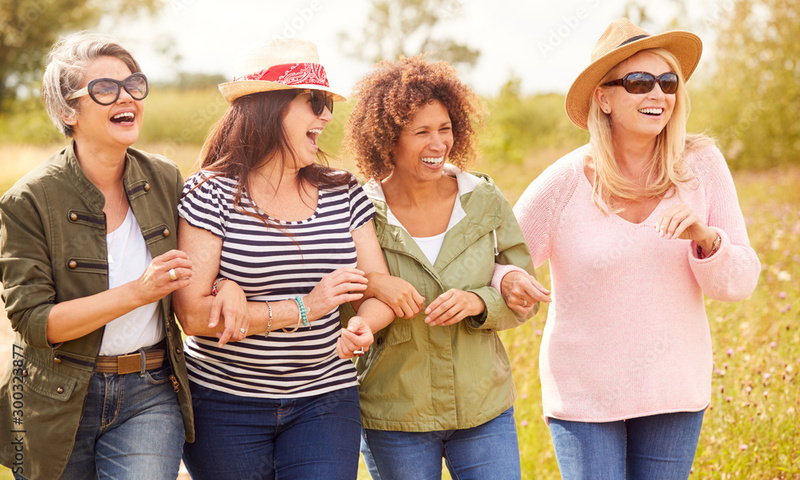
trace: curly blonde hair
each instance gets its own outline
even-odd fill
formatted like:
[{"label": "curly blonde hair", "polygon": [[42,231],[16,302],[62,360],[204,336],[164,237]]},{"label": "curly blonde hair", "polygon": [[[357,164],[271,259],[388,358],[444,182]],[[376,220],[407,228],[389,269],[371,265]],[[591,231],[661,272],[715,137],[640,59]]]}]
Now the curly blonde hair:
[{"label": "curly blonde hair", "polygon": [[350,115],[345,130],[344,146],[354,157],[359,170],[367,178],[382,180],[391,174],[394,168],[394,149],[403,128],[411,122],[419,109],[433,100],[437,100],[445,106],[451,119],[454,142],[447,160],[462,170],[474,161],[477,142],[476,137],[476,124],[480,123],[485,110],[483,103],[471,89],[460,81],[454,68],[442,61],[434,63],[425,60],[419,55],[394,61],[384,61],[377,65],[377,69],[368,74],[354,86],[354,96],[357,102]]}]

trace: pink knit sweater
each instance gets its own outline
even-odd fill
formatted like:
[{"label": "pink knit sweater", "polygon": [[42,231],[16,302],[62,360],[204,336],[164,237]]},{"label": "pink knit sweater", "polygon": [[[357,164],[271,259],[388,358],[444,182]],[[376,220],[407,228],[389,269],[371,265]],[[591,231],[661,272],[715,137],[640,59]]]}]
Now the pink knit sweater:
[{"label": "pink knit sweater", "polygon": [[[706,147],[688,155],[688,164],[696,177],[671,197],[663,199],[645,221],[636,225],[614,214],[605,215],[592,203],[592,187],[583,172],[583,147],[565,156],[542,173],[526,190],[514,208],[537,268],[549,258],[553,293],[540,351],[540,372],[545,416],[574,421],[602,422],[656,414],[704,409],[710,402],[712,363],[710,331],[704,307],[703,293],[716,300],[737,301],[747,298],[755,288],[761,267],[756,253],[750,246],[732,177],[722,155],[716,147]],[[671,240],[660,237],[653,227],[662,210],[683,201],[720,234],[722,241],[719,251],[709,259],[697,259],[694,244],[687,240]]]}]

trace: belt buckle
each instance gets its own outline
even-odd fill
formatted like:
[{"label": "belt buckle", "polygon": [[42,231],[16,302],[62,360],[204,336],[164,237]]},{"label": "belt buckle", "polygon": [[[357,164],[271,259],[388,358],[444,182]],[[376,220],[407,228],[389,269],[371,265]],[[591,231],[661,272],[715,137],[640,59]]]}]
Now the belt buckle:
[{"label": "belt buckle", "polygon": [[117,356],[117,373],[121,375],[131,373],[142,371],[142,353],[138,352],[130,354]]}]

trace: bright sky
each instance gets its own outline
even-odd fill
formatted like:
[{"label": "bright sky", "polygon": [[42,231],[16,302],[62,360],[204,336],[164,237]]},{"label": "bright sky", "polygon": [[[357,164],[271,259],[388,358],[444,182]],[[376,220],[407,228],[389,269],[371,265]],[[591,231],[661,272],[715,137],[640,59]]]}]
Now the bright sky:
[{"label": "bright sky", "polygon": [[[333,88],[348,94],[356,81],[369,70],[370,65],[344,56],[340,51],[336,34],[345,31],[358,35],[366,22],[370,0],[226,0],[166,0],[166,6],[156,19],[101,25],[100,29],[116,35],[134,54],[150,78],[166,79],[180,70],[222,74],[231,78],[236,63],[252,45],[279,36],[300,38],[315,42]],[[565,92],[578,73],[588,65],[592,47],[609,23],[623,14],[626,0],[443,0],[448,17],[440,25],[437,36],[450,36],[482,52],[475,69],[461,71],[462,78],[480,94],[494,95],[513,73],[522,79],[524,93]],[[708,27],[719,13],[730,7],[731,0],[713,0],[698,7],[700,0],[690,0],[690,5],[702,10],[704,17],[693,11],[694,24]],[[156,52],[165,44],[182,57],[177,63]],[[663,23],[674,16],[674,11],[665,8]],[[710,28],[695,32],[705,39],[710,36]],[[651,33],[660,33],[664,26],[651,27]],[[699,70],[708,63],[708,53]]]}]

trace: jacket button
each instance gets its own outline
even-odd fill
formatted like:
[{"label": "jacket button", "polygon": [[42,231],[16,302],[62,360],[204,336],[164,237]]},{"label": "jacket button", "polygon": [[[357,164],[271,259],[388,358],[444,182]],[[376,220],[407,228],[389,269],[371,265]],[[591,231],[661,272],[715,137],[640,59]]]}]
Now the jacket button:
[{"label": "jacket button", "polygon": [[384,341],[384,339],[383,337],[379,337],[376,342],[379,347],[383,345]]},{"label": "jacket button", "polygon": [[149,183],[145,183],[143,187],[144,191],[149,192],[149,191],[151,188],[150,184]]},{"label": "jacket button", "polygon": [[71,214],[70,212],[69,219],[73,222],[74,222],[78,220],[78,216],[76,213],[72,212]]},{"label": "jacket button", "polygon": [[162,233],[164,237],[169,237],[171,233],[169,229],[167,228],[165,228]]},{"label": "jacket button", "polygon": [[178,347],[177,349],[176,347],[176,353],[180,355],[181,353],[182,355],[182,348]]},{"label": "jacket button", "polygon": [[57,393],[61,394],[65,392],[64,391],[63,387],[59,387],[56,389]]},{"label": "jacket button", "polygon": [[26,368],[24,371],[23,369],[22,375],[23,377],[27,377],[28,375],[28,371]]},{"label": "jacket button", "polygon": [[68,264],[68,266],[70,269],[74,269],[77,268],[78,265],[76,261],[74,260],[70,260]]},{"label": "jacket button", "polygon": [[62,359],[60,357],[56,356],[55,358],[54,356],[54,361],[56,364],[60,364],[62,363]]}]

